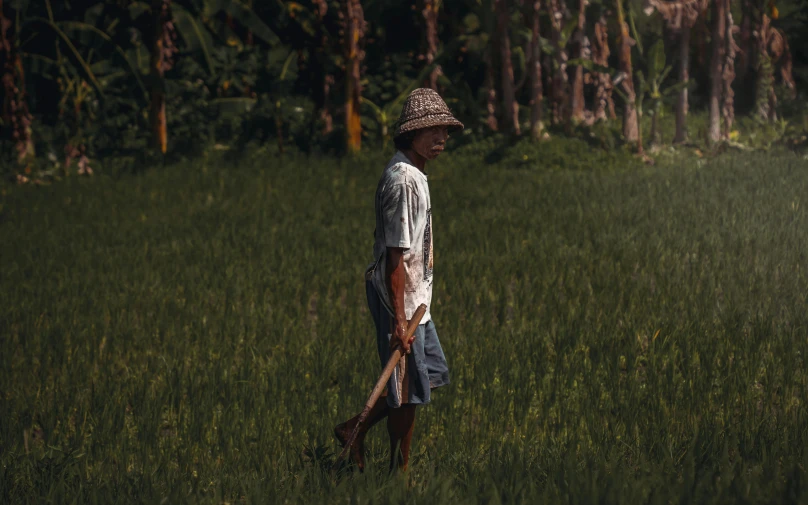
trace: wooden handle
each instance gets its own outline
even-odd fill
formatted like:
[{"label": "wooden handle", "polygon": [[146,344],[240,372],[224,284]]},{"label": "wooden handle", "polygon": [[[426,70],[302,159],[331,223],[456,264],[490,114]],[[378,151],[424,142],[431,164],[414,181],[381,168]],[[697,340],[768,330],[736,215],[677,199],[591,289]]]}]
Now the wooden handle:
[{"label": "wooden handle", "polygon": [[[335,466],[344,457],[355,440],[359,430],[360,425],[364,422],[369,412],[380,396],[393,371],[397,365],[402,355],[402,351],[400,346],[396,345],[393,349],[390,357],[384,369],[376,383],[367,401],[347,442],[335,461]],[[404,339],[409,340],[415,332],[426,312],[427,306],[424,304],[420,304],[409,323]]]}]

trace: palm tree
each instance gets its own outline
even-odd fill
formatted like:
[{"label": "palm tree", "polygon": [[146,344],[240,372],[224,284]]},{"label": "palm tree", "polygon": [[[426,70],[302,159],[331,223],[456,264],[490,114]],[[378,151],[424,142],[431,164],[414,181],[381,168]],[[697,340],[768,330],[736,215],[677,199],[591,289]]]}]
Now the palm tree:
[{"label": "palm tree", "polygon": [[486,97],[486,114],[487,112],[486,124],[491,131],[498,131],[499,127],[496,112],[497,91],[496,89],[494,71],[493,52],[490,47],[485,49],[484,58],[486,69],[485,81]]},{"label": "palm tree", "polygon": [[551,90],[552,112],[552,120],[554,124],[559,124],[567,117],[568,97],[568,88],[569,82],[567,72],[567,66],[568,56],[566,48],[567,41],[574,25],[565,26],[565,22],[569,19],[570,15],[565,3],[561,0],[549,0],[549,8],[553,62],[553,72]]},{"label": "palm tree", "polygon": [[515,99],[513,66],[511,58],[511,53],[509,31],[509,8],[506,0],[495,0],[495,7],[497,19],[497,37],[499,44],[500,52],[502,96],[503,104],[503,115],[504,123],[509,131],[516,135],[520,135],[520,128],[518,118],[518,104]]},{"label": "palm tree", "polygon": [[[0,0],[0,80],[4,96],[2,107],[2,126],[10,125],[18,163],[25,166],[24,172],[31,172],[30,163],[34,156],[34,145],[32,135],[32,116],[29,110],[25,82],[25,75],[21,56],[17,46],[17,38],[20,28],[15,22],[13,16],[10,20],[5,17],[3,1]],[[25,180],[24,176],[20,173],[21,180]],[[6,33],[13,29],[15,33]]]},{"label": "palm tree", "polygon": [[767,15],[763,13],[760,25],[755,29],[756,45],[758,52],[757,62],[756,107],[759,118],[770,121],[775,121],[777,117],[776,110],[777,98],[774,88],[776,70],[779,66],[782,83],[790,90],[791,96],[795,96],[795,84],[792,73],[792,59],[789,45],[784,33],[780,30],[771,26],[772,19]]},{"label": "palm tree", "polygon": [[[572,85],[571,104],[570,114],[572,119],[576,121],[582,121],[584,118],[585,105],[584,96],[584,68],[581,63],[576,66]],[[579,0],[579,2],[575,40],[576,53],[575,58],[579,60],[586,59],[585,51],[588,41],[585,32],[586,12],[587,0]]]},{"label": "palm tree", "polygon": [[731,0],[716,0],[725,3],[724,10],[726,18],[724,49],[725,53],[722,70],[723,99],[722,110],[723,126],[722,137],[727,141],[730,137],[735,116],[734,111],[734,93],[732,85],[735,78],[735,60],[737,52],[739,48],[735,41],[734,36],[739,31],[738,27],[734,25],[731,9]]},{"label": "palm tree", "polygon": [[319,105],[320,111],[320,118],[323,123],[323,135],[329,135],[333,130],[333,115],[331,109],[331,103],[329,99],[331,88],[335,82],[333,76],[326,70],[327,60],[325,53],[326,49],[330,43],[328,33],[324,25],[324,19],[327,12],[327,4],[326,0],[316,0],[318,25],[320,36],[320,43],[318,48],[322,79],[321,87],[322,93],[322,99]]},{"label": "palm tree", "polygon": [[627,142],[638,142],[639,133],[636,108],[635,103],[636,97],[633,80],[633,73],[631,57],[631,47],[635,42],[629,35],[629,27],[626,21],[622,4],[623,0],[616,0],[617,16],[618,25],[620,29],[620,35],[618,39],[618,45],[619,69],[622,75],[622,86],[626,99],[624,100],[625,106],[623,121],[623,136]]},{"label": "palm tree", "polygon": [[531,129],[531,136],[536,140],[540,140],[542,136],[543,132],[542,114],[543,110],[543,92],[542,85],[541,62],[540,14],[541,4],[540,0],[533,0],[530,18],[531,22],[530,59],[529,65],[530,85]]},{"label": "palm tree", "polygon": [[663,17],[669,29],[679,34],[679,88],[675,115],[676,131],[674,139],[674,143],[683,143],[687,141],[688,89],[686,84],[689,80],[690,56],[690,46],[691,30],[707,5],[707,0],[675,0],[671,1],[659,0],[645,0],[644,7],[645,14],[649,15],[655,10]]},{"label": "palm tree", "polygon": [[[439,48],[438,25],[438,14],[442,0],[424,0],[424,5],[422,10],[422,14],[424,18],[427,47],[425,58],[427,65],[432,65]],[[431,72],[428,79],[428,87],[437,91],[437,81],[442,72],[441,68],[438,64]]]},{"label": "palm tree", "polygon": [[726,37],[726,16],[727,4],[726,0],[714,0],[713,6],[712,49],[709,70],[710,84],[708,138],[710,142],[714,143],[720,141],[721,96],[723,79],[722,75]]},{"label": "palm tree", "polygon": [[[612,92],[612,85],[611,76],[606,72],[593,72],[594,78],[596,83],[595,100],[595,110],[593,116],[594,121],[606,119],[608,110],[608,117],[612,119],[616,117]],[[592,61],[599,67],[608,67],[608,60],[610,55],[610,51],[608,43],[608,29],[607,20],[605,15],[601,15],[594,28],[594,34],[592,48]]]},{"label": "palm tree", "polygon": [[739,65],[739,74],[742,76],[746,75],[752,63],[754,54],[752,47],[754,40],[752,32],[753,19],[755,18],[755,4],[754,0],[742,0],[742,16],[740,26],[740,35],[739,54],[740,58]]},{"label": "palm tree", "polygon": [[162,83],[166,71],[171,69],[173,65],[173,57],[177,50],[174,40],[176,39],[176,34],[173,26],[171,8],[171,0],[152,0],[152,9],[154,32],[152,42],[150,65],[150,74],[152,78],[152,86],[150,92],[150,102],[149,115],[151,126],[154,146],[164,155],[167,151],[167,125],[165,105],[165,91],[164,86],[157,83]]},{"label": "palm tree", "polygon": [[346,82],[346,91],[344,112],[345,118],[347,148],[350,153],[357,153],[361,148],[361,133],[360,106],[362,89],[361,80],[361,64],[365,55],[364,51],[361,47],[363,42],[366,25],[361,0],[342,0],[343,26]]}]

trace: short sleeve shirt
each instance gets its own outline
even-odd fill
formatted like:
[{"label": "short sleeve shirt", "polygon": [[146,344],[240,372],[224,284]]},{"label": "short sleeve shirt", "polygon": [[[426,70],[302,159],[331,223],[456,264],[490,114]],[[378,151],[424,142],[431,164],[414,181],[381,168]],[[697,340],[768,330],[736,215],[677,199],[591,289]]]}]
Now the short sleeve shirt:
[{"label": "short sleeve shirt", "polygon": [[431,205],[427,176],[410,162],[402,152],[398,151],[388,163],[379,181],[375,196],[376,228],[374,234],[374,261],[369,270],[375,265],[371,280],[388,311],[393,314],[386,282],[386,252],[388,247],[404,248],[403,259],[406,279],[404,299],[406,318],[411,319],[417,307],[423,303],[428,308],[420,324],[428,322],[431,318],[430,310],[433,282],[433,243]]}]

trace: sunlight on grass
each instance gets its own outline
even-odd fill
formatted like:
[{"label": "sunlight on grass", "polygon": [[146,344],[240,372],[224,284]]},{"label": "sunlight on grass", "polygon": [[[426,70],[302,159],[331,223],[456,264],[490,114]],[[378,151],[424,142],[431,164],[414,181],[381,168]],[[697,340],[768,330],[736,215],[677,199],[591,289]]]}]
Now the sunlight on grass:
[{"label": "sunlight on grass", "polygon": [[631,503],[794,502],[806,499],[806,370],[806,272],[808,163],[791,154],[731,153],[697,162],[694,156],[665,157],[651,168],[626,155],[591,150],[580,140],[535,145],[524,142],[500,151],[472,145],[446,154],[430,170],[436,248],[434,316],[452,371],[452,383],[418,414],[410,478],[386,477],[387,435],[380,426],[368,437],[369,469],[363,476],[332,475],[328,470],[338,448],[330,435],[333,425],[359,410],[378,373],[371,320],[365,306],[362,271],[371,258],[374,188],[386,157],[368,156],[357,161],[253,156],[238,161],[220,156],[117,179],[72,180],[50,187],[22,188],[6,195],[0,225],[0,322],[3,393],[0,397],[0,495],[3,503],[56,501],[98,502],[439,503]]}]

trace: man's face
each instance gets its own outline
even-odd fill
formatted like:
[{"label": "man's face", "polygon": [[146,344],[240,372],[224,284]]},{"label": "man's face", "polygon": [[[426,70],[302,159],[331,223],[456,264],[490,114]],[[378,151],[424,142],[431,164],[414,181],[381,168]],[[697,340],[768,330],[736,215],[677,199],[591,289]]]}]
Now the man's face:
[{"label": "man's face", "polygon": [[413,140],[412,145],[412,149],[419,155],[428,160],[433,160],[442,152],[449,137],[447,126],[434,126],[428,128],[420,129]]}]

